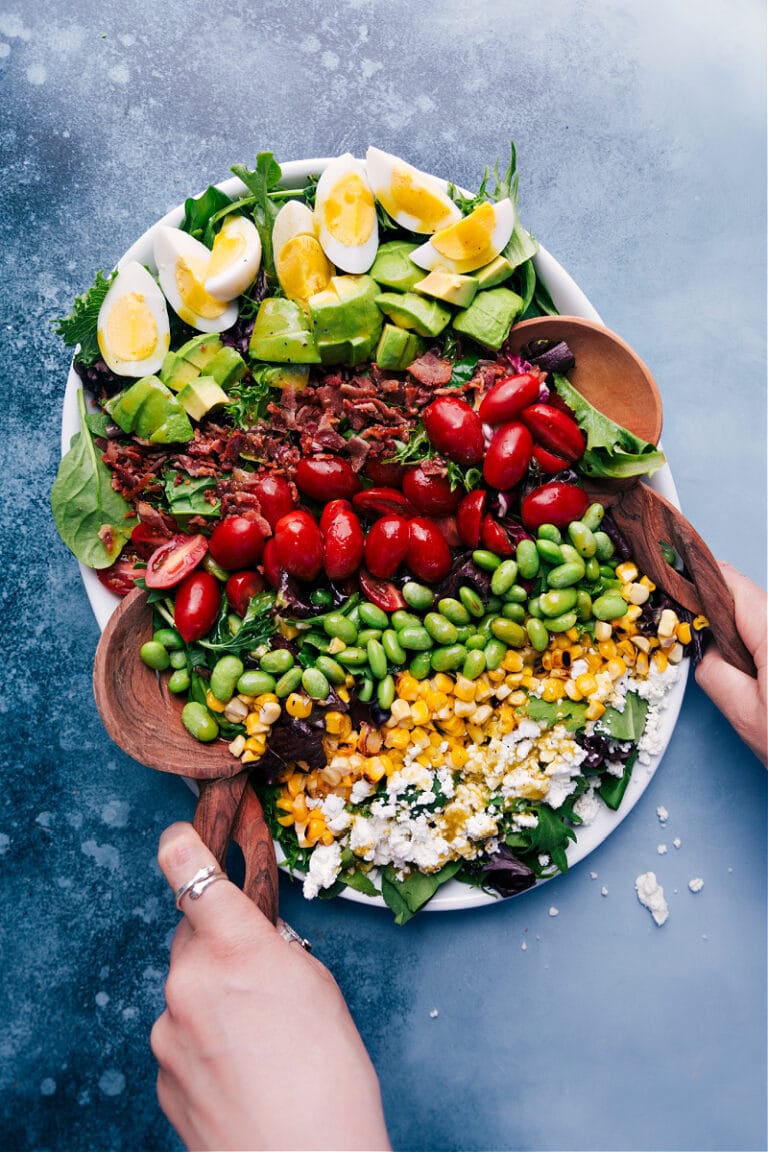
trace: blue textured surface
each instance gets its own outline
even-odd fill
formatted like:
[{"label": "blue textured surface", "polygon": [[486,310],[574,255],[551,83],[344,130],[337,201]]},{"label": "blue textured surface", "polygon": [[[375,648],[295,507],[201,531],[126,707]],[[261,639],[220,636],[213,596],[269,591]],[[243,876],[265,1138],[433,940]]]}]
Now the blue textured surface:
[{"label": "blue textured surface", "polygon": [[[665,401],[664,443],[687,515],[716,552],[765,582],[764,12],[757,0],[655,2],[446,0],[441,3],[263,0],[260,4],[73,0],[65,7],[22,2],[0,10],[3,318],[2,509],[3,755],[0,825],[2,984],[0,988],[0,1147],[4,1149],[153,1149],[179,1146],[156,1105],[148,1032],[160,1010],[169,939],[178,917],[153,858],[160,829],[193,810],[185,785],[138,767],[110,745],[92,702],[89,674],[98,634],[74,562],[55,535],[46,504],[59,453],[59,420],[68,358],[49,323],[161,213],[267,147],[281,160],[379,146],[472,188],[513,137],[519,149],[522,218],[582,286],[607,323],[631,341],[656,373]],[[343,902],[307,904],[287,880],[281,890],[285,916],[310,938],[342,984],[379,1070],[395,1146],[419,1149],[764,1149],[766,1145],[766,775],[691,681],[673,742],[647,793],[616,834],[569,875],[507,904],[471,912],[426,916],[398,930],[384,913]],[[670,920],[659,930],[635,898],[634,877],[655,869],[670,899]],[[686,885],[696,875],[706,882],[697,896]]]}]

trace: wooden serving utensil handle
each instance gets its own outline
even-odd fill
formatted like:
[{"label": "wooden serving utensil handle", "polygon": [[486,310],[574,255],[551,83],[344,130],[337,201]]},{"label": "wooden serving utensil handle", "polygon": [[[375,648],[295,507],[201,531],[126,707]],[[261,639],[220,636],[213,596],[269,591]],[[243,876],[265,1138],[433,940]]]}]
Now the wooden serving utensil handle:
[{"label": "wooden serving utensil handle", "polygon": [[[629,487],[611,489],[588,486],[589,493],[608,508],[622,533],[630,540],[634,558],[651,579],[677,602],[690,611],[707,617],[715,640],[723,658],[735,667],[753,677],[757,674],[752,657],[743,642],[736,626],[734,601],[716,560],[704,541],[678,509],[653,489],[641,482]],[[683,562],[691,580],[668,565],[661,550],[661,542],[671,545]]]},{"label": "wooden serving utensil handle", "polygon": [[274,847],[259,799],[249,783],[249,772],[242,771],[233,777],[199,782],[200,792],[194,818],[194,827],[217,859],[221,867],[225,868],[227,850],[230,842],[237,843],[243,854],[245,865],[244,893],[256,904],[272,923],[276,923],[278,912],[278,876]]}]

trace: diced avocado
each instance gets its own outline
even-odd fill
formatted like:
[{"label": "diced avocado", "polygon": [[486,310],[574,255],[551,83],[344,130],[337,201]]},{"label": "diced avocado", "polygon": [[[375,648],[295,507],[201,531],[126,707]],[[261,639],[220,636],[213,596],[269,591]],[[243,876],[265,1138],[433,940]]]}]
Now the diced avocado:
[{"label": "diced avocado", "polygon": [[421,336],[435,337],[444,329],[451,319],[451,311],[436,301],[419,295],[414,292],[408,292],[403,294],[391,293],[379,294],[376,298],[377,305],[396,325],[414,331]]},{"label": "diced avocado", "polygon": [[371,359],[382,329],[383,317],[376,304],[379,287],[369,275],[353,276],[333,276],[328,287],[310,297],[309,304],[316,343],[323,364],[359,364]]},{"label": "diced avocado", "polygon": [[310,317],[299,302],[283,298],[269,297],[261,302],[249,343],[249,353],[254,359],[277,363],[320,363],[320,355],[313,336]]},{"label": "diced avocado", "polygon": [[169,351],[165,356],[159,372],[159,376],[162,382],[175,391],[181,390],[187,383],[198,375],[200,370],[195,365],[181,357],[177,352]]},{"label": "diced avocado", "polygon": [[307,387],[309,379],[310,365],[277,365],[265,369],[266,375],[266,380],[270,387],[299,391]]},{"label": "diced avocado", "polygon": [[229,346],[223,346],[207,365],[205,369],[205,375],[212,377],[217,384],[225,391],[240,380],[245,374],[247,370],[246,362],[237,350]]},{"label": "diced avocado", "polygon": [[228,396],[211,375],[206,374],[199,376],[187,384],[178,395],[178,400],[189,416],[196,421],[202,420],[205,415],[214,408],[228,403]]},{"label": "diced avocado", "polygon": [[164,444],[186,442],[193,438],[194,432],[185,411],[181,410],[177,413],[171,414],[162,424],[153,431],[149,438],[151,442]]},{"label": "diced avocado", "polygon": [[126,390],[111,398],[105,407],[109,414],[124,432],[133,432],[140,438],[164,443],[185,442],[193,438],[194,433],[186,413],[170,389],[156,377],[150,376],[138,380]]},{"label": "diced avocado", "polygon": [[522,297],[502,286],[478,292],[470,306],[460,312],[454,317],[453,326],[456,331],[468,336],[483,346],[496,351],[500,349],[523,305]]},{"label": "diced avocado", "polygon": [[403,292],[409,291],[417,281],[423,279],[423,271],[409,257],[420,245],[405,241],[389,241],[379,247],[373,264],[368,273],[379,285]]},{"label": "diced avocado", "polygon": [[142,378],[126,389],[112,396],[105,404],[105,409],[112,419],[125,433],[133,433],[143,402],[151,392],[152,384],[158,378],[150,376]]},{"label": "diced avocado", "polygon": [[423,279],[413,285],[414,291],[421,294],[461,308],[467,307],[472,301],[478,289],[478,282],[473,276],[461,275],[442,270],[433,270]]},{"label": "diced avocado", "polygon": [[495,259],[473,273],[478,282],[480,289],[487,289],[497,286],[509,277],[514,270],[513,266],[503,255],[498,255]]},{"label": "diced avocado", "polygon": [[187,360],[201,371],[205,369],[210,361],[219,351],[223,345],[219,334],[202,333],[192,338],[176,351],[178,355]]},{"label": "diced avocado", "polygon": [[423,339],[414,333],[391,324],[385,324],[378,345],[375,358],[377,364],[381,369],[396,371],[403,371],[426,350],[426,343]]}]

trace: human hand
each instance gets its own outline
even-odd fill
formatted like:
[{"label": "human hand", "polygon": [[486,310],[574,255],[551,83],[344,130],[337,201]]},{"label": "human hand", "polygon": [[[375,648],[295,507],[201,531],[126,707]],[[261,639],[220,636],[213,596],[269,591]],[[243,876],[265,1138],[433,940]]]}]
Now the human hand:
[{"label": "human hand", "polygon": [[714,646],[709,649],[696,669],[696,679],[698,683],[733,726],[735,730],[764,764],[768,764],[768,597],[764,590],[728,563],[721,562],[720,566],[725,580],[734,597],[736,626],[741,637],[754,660],[758,675],[756,680],[728,664]]},{"label": "human hand", "polygon": [[[182,898],[183,918],[174,936],[165,993],[167,1008],[152,1027],[151,1048],[160,1066],[157,1087],[160,1105],[188,1148],[225,1150],[290,1149],[389,1149],[376,1073],[338,987],[328,970],[297,943],[286,942],[258,908],[231,882],[222,879],[209,887],[198,901]],[[173,891],[215,860],[190,824],[177,823],[165,830],[160,840],[157,860]]]}]

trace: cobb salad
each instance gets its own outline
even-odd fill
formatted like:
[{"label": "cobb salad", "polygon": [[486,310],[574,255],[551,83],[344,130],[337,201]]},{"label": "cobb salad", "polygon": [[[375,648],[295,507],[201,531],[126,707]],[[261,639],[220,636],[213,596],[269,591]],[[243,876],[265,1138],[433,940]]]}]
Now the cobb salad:
[{"label": "cobb salad", "polygon": [[146,587],[156,629],[140,656],[185,702],[181,721],[199,741],[223,740],[246,767],[288,866],[302,874],[306,897],[334,895],[345,888],[384,900],[403,924],[451,878],[508,896],[568,868],[567,847],[603,806],[619,809],[635,765],[658,752],[659,720],[687,650],[695,652],[706,621],[669,602],[632,560],[631,546],[584,484],[591,478],[647,475],[665,463],[662,453],[594,410],[567,380],[574,359],[565,343],[547,343],[513,356],[504,347],[516,322],[556,311],[533,261],[539,246],[519,222],[514,147],[506,173],[486,172],[475,196],[372,147],[363,161],[339,156],[300,188],[283,188],[281,169],[269,152],[232,169],[241,182],[234,196],[215,186],[186,201],[180,227],[156,226],[151,265],[128,260],[79,297],[58,331],[75,350],[80,426],[51,491],[54,518],[65,544],[116,595]]}]

